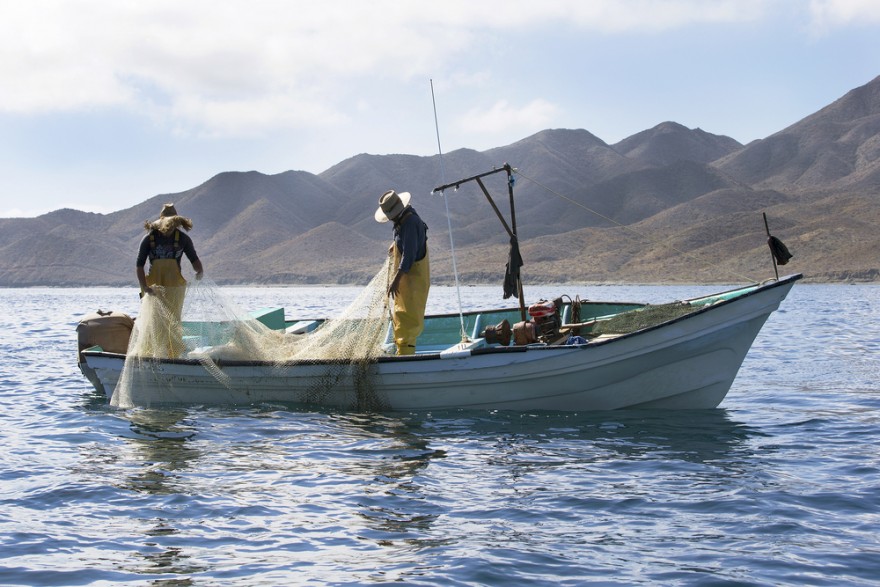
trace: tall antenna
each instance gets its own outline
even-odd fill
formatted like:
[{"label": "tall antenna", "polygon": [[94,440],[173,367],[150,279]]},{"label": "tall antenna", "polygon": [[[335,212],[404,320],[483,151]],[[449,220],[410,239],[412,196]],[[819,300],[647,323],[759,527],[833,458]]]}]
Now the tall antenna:
[{"label": "tall antenna", "polygon": [[[460,325],[460,331],[463,343],[468,340],[464,322],[461,298],[459,281],[457,269],[451,221],[447,197],[444,190],[443,195],[445,205],[449,236],[452,265],[459,311]],[[437,141],[439,158],[441,169],[441,179],[444,184],[446,183],[445,169],[443,159],[443,155],[441,146],[438,120],[436,102],[434,95],[433,80],[429,79],[430,83]]]}]

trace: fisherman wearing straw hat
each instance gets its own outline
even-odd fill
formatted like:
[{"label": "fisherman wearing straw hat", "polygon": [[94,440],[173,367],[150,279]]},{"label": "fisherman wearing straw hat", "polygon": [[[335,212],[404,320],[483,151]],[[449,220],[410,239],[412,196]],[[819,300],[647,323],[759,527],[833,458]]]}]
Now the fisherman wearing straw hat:
[{"label": "fisherman wearing straw hat", "polygon": [[392,321],[395,341],[398,355],[410,355],[415,353],[417,336],[423,331],[425,311],[430,284],[430,272],[427,245],[427,226],[410,205],[411,194],[407,192],[399,193],[393,190],[388,190],[379,198],[379,206],[374,215],[375,220],[379,222],[393,222],[393,236],[394,242],[389,249],[389,254],[393,256],[392,266],[396,272],[388,288],[388,294],[393,297]]},{"label": "fisherman wearing straw hat", "polygon": [[[193,224],[191,219],[178,215],[175,206],[169,203],[164,205],[157,220],[145,222],[144,227],[148,231],[141,241],[136,263],[136,274],[140,286],[142,298],[149,297],[160,303],[162,317],[173,324],[172,332],[179,329],[187,282],[181,272],[181,258],[185,254],[196,272],[196,279],[200,280],[203,275],[203,267],[189,235],[184,232],[192,229]],[[179,336],[174,336],[166,343],[168,356],[175,357],[183,352],[182,331]],[[150,261],[149,274],[144,273],[147,259]]]}]

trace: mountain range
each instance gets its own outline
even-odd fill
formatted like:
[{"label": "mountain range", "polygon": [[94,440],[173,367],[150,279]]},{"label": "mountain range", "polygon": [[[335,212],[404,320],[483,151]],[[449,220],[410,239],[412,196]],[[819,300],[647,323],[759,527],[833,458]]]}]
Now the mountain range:
[{"label": "mountain range", "polygon": [[[451,242],[461,283],[502,283],[510,240],[485,196],[474,182],[434,194],[432,188],[509,164],[515,168],[515,209],[525,282],[731,283],[766,279],[774,274],[763,215],[772,234],[784,241],[795,257],[779,273],[801,272],[811,281],[880,281],[880,76],[802,120],[763,139],[744,145],[730,138],[668,121],[609,145],[586,130],[548,129],[509,145],[482,151],[461,149],[439,156],[357,154],[317,175],[299,170],[270,175],[255,172],[223,172],[184,192],[157,195],[130,208],[103,215],[64,208],[35,218],[0,219],[0,287],[37,286],[135,285],[134,260],[145,222],[156,218],[164,203],[173,202],[181,214],[195,221],[191,235],[209,276],[220,284],[362,284],[380,269],[390,242],[390,226],[372,219],[380,195],[389,188],[413,193],[412,204],[428,225],[433,283],[452,283]],[[485,179],[485,185],[502,214],[510,218],[506,175],[500,172]]]}]

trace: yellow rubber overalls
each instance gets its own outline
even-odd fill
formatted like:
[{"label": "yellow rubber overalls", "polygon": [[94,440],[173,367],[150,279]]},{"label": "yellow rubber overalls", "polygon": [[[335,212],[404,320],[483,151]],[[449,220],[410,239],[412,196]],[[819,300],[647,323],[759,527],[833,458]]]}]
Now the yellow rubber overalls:
[{"label": "yellow rubber overalls", "polygon": [[179,263],[176,259],[152,259],[146,279],[147,285],[153,288],[154,295],[143,295],[142,303],[151,305],[147,314],[150,318],[150,323],[142,326],[148,330],[144,345],[139,351],[143,356],[178,358],[185,350],[181,320],[186,291],[187,282],[181,274]]},{"label": "yellow rubber overalls", "polygon": [[[430,286],[430,277],[429,256],[427,250],[424,258],[413,263],[408,273],[403,274],[400,281],[398,294],[394,298],[392,313],[393,332],[398,355],[410,355],[415,353],[416,347],[416,339],[423,330],[426,305]],[[400,262],[400,251],[394,245],[392,268],[398,267]]]}]

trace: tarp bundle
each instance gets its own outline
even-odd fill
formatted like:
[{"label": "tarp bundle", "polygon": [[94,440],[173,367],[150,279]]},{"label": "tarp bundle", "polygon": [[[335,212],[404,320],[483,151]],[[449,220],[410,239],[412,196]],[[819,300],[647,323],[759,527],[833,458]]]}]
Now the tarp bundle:
[{"label": "tarp bundle", "polygon": [[781,266],[786,265],[793,256],[783,242],[774,236],[768,236],[768,245],[777,264]]},{"label": "tarp bundle", "polygon": [[517,284],[519,279],[520,269],[523,265],[523,261],[518,246],[518,240],[516,236],[511,236],[508,260],[506,267],[503,285],[503,298],[506,299],[518,295],[518,288]]}]

